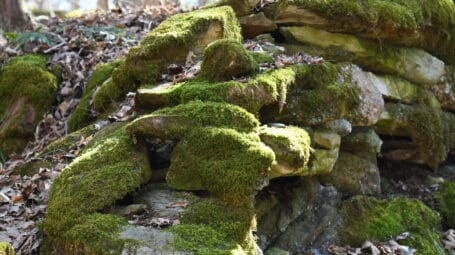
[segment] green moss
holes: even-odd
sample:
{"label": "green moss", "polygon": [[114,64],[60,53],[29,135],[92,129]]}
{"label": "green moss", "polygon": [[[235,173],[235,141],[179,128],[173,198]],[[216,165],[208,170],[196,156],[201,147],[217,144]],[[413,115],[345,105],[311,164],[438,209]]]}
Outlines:
{"label": "green moss", "polygon": [[254,192],[262,188],[262,183],[267,177],[269,169],[275,158],[272,150],[261,143],[258,136],[252,133],[241,133],[232,129],[220,128],[199,128],[191,131],[179,142],[174,150],[169,171],[166,178],[168,184],[173,187],[178,189],[193,190],[207,190],[216,195],[233,204],[241,204],[249,202]]}
{"label": "green moss", "polygon": [[[179,14],[173,16],[162,22],[159,26],[149,33],[139,46],[130,50],[127,56],[124,66],[120,69],[115,71],[113,76],[114,80],[118,87],[122,87],[131,83],[153,83],[158,76],[159,72],[167,67],[168,64],[180,61],[184,61],[187,55],[190,50],[201,52],[206,45],[217,39],[228,38],[240,41],[241,37],[239,24],[231,7],[227,6],[213,8],[203,9],[187,13]],[[116,74],[120,72],[123,74]]]}
{"label": "green moss", "polygon": [[234,39],[220,39],[208,45],[208,46],[205,50],[201,67],[201,71],[199,77],[209,81],[223,81],[230,80],[234,77],[238,77],[251,74],[258,70],[258,65],[243,47],[241,43]]}
{"label": "green moss", "polygon": [[360,245],[366,240],[373,240],[384,241],[388,239],[404,232],[409,231],[411,236],[406,240],[402,243],[416,249],[419,254],[427,255],[436,254],[444,254],[437,232],[440,224],[440,216],[427,207],[421,202],[417,200],[404,198],[399,198],[384,200],[379,200],[374,198],[362,197],[355,197],[354,199],[344,202],[341,212],[345,219],[345,222],[339,228],[338,232],[343,243],[353,245]]}
{"label": "green moss", "polygon": [[280,69],[272,70],[259,74],[252,78],[246,83],[233,81],[223,82],[208,82],[199,80],[195,80],[183,83],[161,90],[154,90],[150,93],[154,101],[148,104],[152,104],[156,101],[170,105],[175,105],[194,100],[221,102],[226,102],[240,106],[253,113],[257,113],[262,106],[278,102],[283,105],[286,99],[286,90],[293,84],[300,69],[296,67],[289,67]]}
{"label": "green moss", "polygon": [[0,254],[5,255],[14,255],[15,253],[15,252],[11,244],[4,242],[0,242]]}
{"label": "green moss", "polygon": [[[106,90],[104,83],[111,76],[114,69],[122,63],[121,61],[115,61],[108,63],[104,64],[100,64],[96,66],[92,74],[88,80],[85,88],[84,93],[78,105],[73,112],[70,117],[68,121],[68,126],[69,130],[74,131],[82,128],[87,125],[90,121],[90,115],[91,110],[90,107],[90,103],[93,98],[94,93],[97,87],[101,87],[100,89]],[[98,93],[96,106],[100,105],[100,101],[102,102],[107,101],[102,99],[102,93]],[[114,87],[113,91],[117,91]],[[102,110],[100,106],[98,110]],[[109,100],[112,97],[108,97]],[[109,96],[109,92],[107,95]],[[117,98],[118,96],[114,97]]]}
{"label": "green moss", "polygon": [[261,64],[270,63],[274,62],[274,58],[269,54],[264,52],[248,52],[249,55],[253,58],[256,63]]}
{"label": "green moss", "polygon": [[455,211],[455,182],[446,181],[442,184],[439,189],[435,195],[435,198],[438,203],[438,208],[442,215],[445,223],[449,228],[455,228],[455,217],[454,219]]}
{"label": "green moss", "polygon": [[[98,216],[92,214],[114,203],[150,179],[150,170],[145,153],[133,146],[133,142],[126,133],[123,125],[96,136],[92,144],[84,149],[81,153],[55,180],[51,189],[47,216],[41,226],[52,246],[70,250],[79,249],[92,249],[93,243],[79,243],[79,241],[87,239],[87,233],[77,238],[76,234],[89,227],[91,223],[96,224],[99,231],[106,229],[104,221],[113,222],[118,222],[106,216]],[[100,225],[93,223],[99,221]]]}
{"label": "green moss", "polygon": [[126,224],[125,218],[112,215],[95,213],[90,215],[85,216],[83,220],[81,220],[82,223],[71,228],[67,233],[67,238],[73,242],[70,249],[72,254],[112,254],[112,251],[121,251],[125,241],[120,239],[118,233],[121,227]]}
{"label": "green moss", "polygon": [[276,156],[276,163],[272,166],[272,170],[269,175],[269,178],[290,175],[297,175],[302,174],[307,167],[308,162],[310,158],[311,146],[310,148],[311,143],[309,134],[303,129],[293,126],[289,126],[285,128],[261,127],[260,134],[261,141],[263,142],[273,150]]}
{"label": "green moss", "polygon": [[[291,0],[289,1],[283,1],[280,8],[284,8],[289,5],[298,5],[299,7],[308,9],[337,22],[331,22],[333,29],[340,28],[349,29],[348,33],[356,33],[369,36],[373,38],[384,38],[392,42],[410,44],[423,47],[451,62],[455,61],[453,55],[454,50],[452,46],[455,33],[455,4],[450,0],[429,0],[425,1],[415,0],[378,0],[366,1],[348,0],[344,1],[334,0]],[[402,36],[406,34],[410,36]]]}
{"label": "green moss", "polygon": [[59,139],[51,143],[47,146],[39,153],[38,157],[43,156],[65,152],[69,152],[77,143],[83,139],[95,134],[97,130],[96,129],[94,125],[89,125],[81,129],[71,133],[66,136]]}
{"label": "green moss", "polygon": [[164,108],[147,115],[138,118],[128,125],[127,129],[130,134],[152,137],[157,137],[180,138],[186,135],[189,130],[197,128],[210,127],[215,127],[232,128],[242,132],[250,132],[255,130],[259,124],[258,120],[252,114],[237,106],[225,103],[209,102],[193,101],[186,104],[182,104],[171,108]]}
{"label": "green moss", "polygon": [[0,83],[0,121],[3,121],[2,128],[0,135],[0,147],[7,154],[14,151],[19,152],[25,145],[28,139],[32,138],[34,134],[34,127],[42,116],[50,107],[54,99],[54,93],[57,88],[56,77],[45,69],[46,58],[38,55],[26,55],[13,58],[4,68]]}
{"label": "green moss", "polygon": [[184,251],[190,251],[196,254],[252,254],[254,250],[254,240],[250,232],[255,228],[253,209],[246,207],[233,207],[222,202],[210,199],[210,200],[203,201],[191,206],[190,209],[183,214],[181,220],[181,225],[175,226],[170,230],[177,234],[176,241],[176,249]]}

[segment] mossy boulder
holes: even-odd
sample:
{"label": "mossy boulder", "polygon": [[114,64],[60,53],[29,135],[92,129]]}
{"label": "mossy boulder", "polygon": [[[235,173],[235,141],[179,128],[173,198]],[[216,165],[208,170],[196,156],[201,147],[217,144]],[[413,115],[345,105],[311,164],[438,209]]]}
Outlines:
{"label": "mossy boulder", "polygon": [[166,69],[168,64],[184,61],[190,51],[200,54],[208,44],[218,39],[231,39],[241,41],[240,27],[234,12],[230,6],[223,6],[222,7],[208,8],[186,13],[175,15],[165,20],[156,28],[150,32],[140,45],[130,50],[127,56],[124,64],[114,71],[113,76],[114,85],[124,92],[135,88],[137,83],[143,84],[152,83],[158,78],[160,72]]}
{"label": "mossy boulder", "polygon": [[455,211],[455,182],[445,181],[439,188],[439,189],[435,195],[435,198],[438,204],[438,208],[443,218],[445,225],[450,228],[455,228],[455,217],[454,219]]}
{"label": "mossy boulder", "polygon": [[368,160],[376,165],[377,157],[381,152],[381,147],[383,143],[380,137],[376,133],[373,128],[367,127],[355,127],[352,132],[352,133],[342,138],[341,146],[341,150],[349,152]]}
{"label": "mossy boulder", "polygon": [[139,89],[136,98],[136,105],[142,109],[155,109],[164,106],[170,106],[188,102],[194,100],[221,102],[225,102],[240,106],[253,113],[256,113],[265,105],[277,103],[282,107],[286,100],[287,89],[293,85],[303,68],[297,65],[295,66],[267,71],[251,78],[248,82],[244,83],[235,81],[219,82],[210,82],[199,80],[190,81],[173,85],[168,87],[157,87],[150,89]]}
{"label": "mossy boulder", "polygon": [[37,55],[26,55],[18,57],[12,58],[10,62],[4,67],[0,82],[0,150],[5,155],[12,153],[20,153],[30,139],[34,137],[35,127],[45,112],[49,110],[54,100],[54,94],[57,88],[57,84],[56,77],[51,73],[47,71],[46,66],[47,58]]}
{"label": "mossy boulder", "polygon": [[84,93],[77,106],[68,119],[68,127],[70,131],[75,131],[84,127],[92,121],[94,120],[93,111],[100,113],[104,113],[111,102],[121,99],[120,97],[125,95],[116,92],[117,87],[113,86],[109,87],[108,83],[105,83],[111,76],[115,68],[119,66],[122,62],[121,60],[104,64],[100,64],[95,67],[95,69],[88,80],[84,89]]}
{"label": "mossy boulder", "polygon": [[342,243],[352,245],[360,245],[367,240],[372,240],[385,241],[390,238],[406,232],[410,232],[410,237],[399,242],[403,245],[407,245],[416,249],[418,254],[428,255],[433,254],[445,255],[446,254],[440,241],[438,231],[440,227],[440,219],[439,214],[431,210],[420,201],[413,199],[403,198],[385,199],[381,200],[370,197],[359,196],[344,202],[340,211],[344,218],[344,222],[339,228],[339,233]]}
{"label": "mossy boulder", "polygon": [[164,108],[156,111],[148,115],[145,115],[131,122],[127,127],[127,131],[134,136],[143,137],[177,139],[183,138],[189,130],[193,129],[209,127],[215,127],[235,129],[240,132],[252,132],[258,128],[259,124],[258,120],[250,113],[240,107],[225,103],[209,102],[193,101],[186,104],[182,104],[171,108]]}
{"label": "mossy boulder", "polygon": [[201,67],[200,77],[211,82],[218,81],[225,81],[230,80],[235,77],[239,77],[252,74],[258,69],[257,63],[254,60],[243,47],[241,43],[234,39],[221,39],[209,44],[205,50]]}
{"label": "mossy boulder", "polygon": [[434,108],[426,104],[410,105],[387,103],[384,112],[375,127],[376,132],[385,135],[411,137],[415,150],[410,152],[408,160],[418,163],[425,164],[433,168],[437,168],[446,158],[450,145],[451,124],[450,119],[445,117],[447,114],[443,112],[438,108]]}
{"label": "mossy boulder", "polygon": [[0,242],[0,254],[5,255],[14,255],[15,253],[15,252],[11,244],[4,242]]}
{"label": "mossy boulder", "polygon": [[261,118],[267,122],[282,122],[296,125],[307,126],[317,126],[333,120],[339,119],[350,114],[355,111],[360,104],[359,88],[355,84],[351,83],[351,77],[344,72],[341,72],[342,66],[332,64],[327,62],[322,64],[308,65],[299,66],[299,70],[295,84],[287,89],[286,97],[284,97],[281,106],[272,105],[261,108]]}
{"label": "mossy boulder", "polygon": [[55,180],[51,188],[49,204],[46,218],[41,225],[47,238],[48,249],[50,254],[63,250],[67,254],[109,254],[121,250],[124,243],[118,238],[116,230],[126,223],[124,219],[117,216],[98,213],[149,180],[151,173],[145,152],[135,146],[125,130],[125,125],[115,125],[107,127],[96,134],[90,146],[86,147],[76,159],[69,165],[62,172]]}
{"label": "mossy boulder", "polygon": [[268,176],[269,170],[275,158],[273,151],[261,142],[258,135],[253,133],[242,133],[233,129],[225,128],[206,127],[191,130],[177,145],[174,150],[166,180],[169,185],[177,189],[192,190],[207,190],[214,195],[221,197],[224,201],[236,205],[249,205],[255,192],[262,189],[268,182]]}
{"label": "mossy boulder", "polygon": [[311,143],[309,134],[305,130],[298,127],[288,126],[284,128],[272,127],[261,127],[259,136],[264,143],[271,148],[275,154],[276,159],[272,166],[269,176],[270,179],[285,176],[293,176],[306,175],[305,172],[308,168],[307,164],[309,162],[311,150]]}
{"label": "mossy boulder", "polygon": [[275,14],[276,22],[282,24],[309,25],[335,32],[347,33],[399,45],[421,47],[449,62],[454,63],[453,41],[455,18],[455,4],[449,0],[430,0],[426,1],[412,0],[406,1],[396,0],[390,1],[380,0],[366,1],[348,0],[344,1],[332,0],[327,1],[319,0],[289,0],[280,2]]}
{"label": "mossy boulder", "polygon": [[[444,80],[446,73],[445,64],[437,58],[420,49],[394,46],[378,43],[346,34],[333,33],[307,26],[302,27],[287,27],[281,28],[282,33],[290,40],[297,41],[304,44],[315,46],[331,51],[337,51],[340,56],[350,55],[354,63],[362,67],[375,72],[400,76],[416,83],[421,84],[434,84]],[[340,61],[346,61],[343,56]]]}

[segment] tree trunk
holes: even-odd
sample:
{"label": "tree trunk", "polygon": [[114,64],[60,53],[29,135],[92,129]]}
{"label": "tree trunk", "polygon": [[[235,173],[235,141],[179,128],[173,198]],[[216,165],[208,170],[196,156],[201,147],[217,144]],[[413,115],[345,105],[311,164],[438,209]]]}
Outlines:
{"label": "tree trunk", "polygon": [[0,0],[0,30],[7,31],[20,31],[24,30],[27,23],[25,16],[21,8],[19,0]]}
{"label": "tree trunk", "polygon": [[98,0],[97,5],[97,9],[104,10],[104,11],[108,11],[108,0]]}

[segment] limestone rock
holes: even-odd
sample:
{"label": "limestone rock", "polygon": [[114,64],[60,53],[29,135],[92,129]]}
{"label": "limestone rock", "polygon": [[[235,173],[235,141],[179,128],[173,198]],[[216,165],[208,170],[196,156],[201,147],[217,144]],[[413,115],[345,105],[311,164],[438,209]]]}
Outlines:
{"label": "limestone rock", "polygon": [[347,135],[352,132],[352,124],[348,121],[344,119],[339,119],[337,120],[330,121],[321,126],[324,128],[326,128],[336,133],[342,137],[346,136]]}
{"label": "limestone rock", "polygon": [[358,156],[347,152],[341,151],[333,170],[329,175],[325,175],[320,177],[325,183],[332,184],[341,192],[351,194],[380,194],[380,181],[379,170],[376,164],[370,162],[370,161]]}
{"label": "limestone rock", "polygon": [[451,1],[430,0],[423,2],[416,0],[411,0],[404,2],[375,0],[371,1],[337,1],[287,0],[276,3],[275,12],[272,16],[276,18],[278,24],[307,25],[334,32],[353,34],[363,38],[378,40],[397,45],[416,47],[421,47],[449,62],[454,63],[453,36],[455,32],[453,26],[455,22],[455,4]]}
{"label": "limestone rock", "polygon": [[259,0],[227,0],[223,2],[223,3],[228,5],[232,7],[234,10],[237,16],[243,16],[251,12],[253,8],[254,7],[261,1]]}
{"label": "limestone rock", "polygon": [[312,135],[312,140],[314,144],[324,149],[331,150],[339,148],[341,141],[341,139],[339,135],[335,133],[323,130],[315,130]]}
{"label": "limestone rock", "polygon": [[356,127],[352,133],[342,139],[342,143],[341,150],[350,152],[356,155],[364,158],[368,160],[374,164],[376,164],[376,159],[381,151],[382,141],[378,135],[375,132],[373,128],[365,127]]}
{"label": "limestone rock", "polygon": [[270,186],[258,194],[257,199],[256,206],[258,213],[258,228],[257,233],[259,246],[267,252],[269,249],[278,248],[287,251],[292,254],[297,253],[308,246],[319,247],[337,242],[336,232],[337,218],[337,206],[340,200],[340,196],[334,187],[320,185],[315,179],[276,179],[271,182]]}
{"label": "limestone rock", "polygon": [[315,46],[329,50],[340,50],[353,55],[353,59],[354,63],[373,71],[401,76],[411,81],[421,84],[434,84],[443,80],[446,74],[445,65],[442,61],[422,50],[413,48],[396,47],[385,45],[380,45],[376,43],[350,35],[337,33],[333,33],[307,26],[302,27],[285,27],[281,28],[282,33],[291,40],[295,40],[302,43]]}
{"label": "limestone rock", "polygon": [[308,170],[305,175],[317,175],[315,174],[321,175],[329,173],[332,171],[338,159],[339,153],[339,148],[334,148],[336,149],[329,150],[319,149],[315,149],[310,160]]}
{"label": "limestone rock", "polygon": [[261,34],[274,31],[278,28],[274,21],[271,20],[266,17],[263,12],[260,12],[260,13],[248,15],[249,16],[244,16],[239,18],[239,22],[242,28],[242,32],[246,38],[251,39]]}
{"label": "limestone rock", "polygon": [[212,82],[217,81],[223,81],[230,80],[234,77],[239,77],[253,73],[258,69],[257,64],[254,60],[243,47],[241,43],[233,39],[221,39],[209,44],[204,53],[203,62],[202,61],[200,76],[207,80]]}

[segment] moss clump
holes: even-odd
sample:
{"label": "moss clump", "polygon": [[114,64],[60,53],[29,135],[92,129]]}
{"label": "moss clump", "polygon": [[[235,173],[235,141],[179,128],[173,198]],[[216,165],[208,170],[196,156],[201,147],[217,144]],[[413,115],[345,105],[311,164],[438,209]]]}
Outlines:
{"label": "moss clump", "polygon": [[241,43],[234,39],[221,39],[209,44],[204,53],[203,61],[201,67],[201,71],[199,75],[202,78],[209,81],[223,81],[230,80],[234,77],[238,77],[254,73],[258,68],[257,64],[252,57],[243,47]]}
{"label": "moss clump", "polygon": [[[88,239],[88,233],[83,233],[85,229],[90,228],[92,223],[96,227],[96,231],[109,230],[118,226],[119,221],[107,216],[93,214],[114,203],[150,179],[151,173],[145,153],[133,146],[133,142],[126,133],[123,124],[96,136],[92,144],[85,149],[55,180],[51,188],[49,205],[46,219],[41,225],[50,243],[56,248],[64,249],[70,253],[74,250],[83,250],[98,254],[95,250],[100,246],[91,241],[87,243],[80,242]],[[106,250],[106,254],[110,252]]]}
{"label": "moss clump", "polygon": [[84,217],[81,224],[76,225],[67,232],[67,238],[73,242],[71,249],[71,253],[76,254],[112,254],[111,251],[121,251],[126,241],[120,239],[118,233],[122,226],[126,224],[125,218],[117,216],[106,214],[95,213]]}
{"label": "moss clump", "polygon": [[0,132],[0,148],[6,155],[12,152],[19,152],[26,144],[29,139],[33,137],[36,125],[40,118],[50,107],[54,99],[54,93],[57,88],[56,77],[45,69],[46,58],[38,55],[24,55],[24,56],[13,58],[4,68],[0,82],[0,121],[3,122]]}
{"label": "moss clump", "polygon": [[231,7],[227,6],[222,7],[203,9],[187,13],[179,14],[173,16],[162,22],[159,26],[149,33],[139,46],[134,48],[129,51],[124,65],[119,69],[114,72],[113,78],[116,85],[121,88],[131,83],[153,83],[158,76],[161,70],[163,70],[171,63],[180,61],[184,61],[187,55],[190,50],[200,52],[211,42],[218,39],[233,39],[239,41],[241,40],[240,27],[233,11]]}
{"label": "moss clump", "polygon": [[276,156],[276,162],[272,166],[272,170],[269,175],[269,178],[273,178],[283,176],[301,175],[307,167],[308,162],[310,158],[311,146],[310,148],[311,143],[309,134],[303,129],[297,127],[289,126],[285,128],[261,127],[260,134],[261,141],[263,142],[273,150]]}
{"label": "moss clump", "polygon": [[444,223],[450,228],[455,228],[455,217],[454,219],[455,211],[455,182],[452,182],[448,181],[443,183],[440,187],[438,191],[435,195],[435,198],[438,203],[438,208],[441,213],[442,217],[443,215]]}
{"label": "moss clump", "polygon": [[259,123],[257,119],[252,114],[237,106],[225,103],[209,102],[193,101],[186,104],[182,104],[171,108],[164,108],[134,120],[127,128],[128,133],[141,136],[156,137],[181,138],[187,134],[189,130],[197,128],[212,127],[232,128],[241,132],[252,132],[258,127]]}
{"label": "moss clump", "polygon": [[440,225],[440,219],[439,215],[419,201],[414,199],[400,198],[381,200],[373,198],[359,196],[345,202],[341,208],[341,212],[344,217],[345,221],[339,228],[338,232],[343,243],[353,245],[360,245],[366,240],[375,240],[384,241],[390,238],[407,231],[411,234],[409,238],[403,241],[402,244],[408,245],[413,248],[417,249],[418,254],[428,255],[435,254],[445,254],[439,239],[437,231]]}
{"label": "moss clump", "polygon": [[47,146],[39,153],[38,157],[46,156],[50,154],[54,154],[63,153],[69,152],[77,143],[83,139],[95,134],[97,130],[94,125],[89,125],[81,129],[71,133],[66,136],[59,139],[51,143]]}
{"label": "moss clump", "polygon": [[270,63],[274,62],[274,58],[269,54],[264,52],[248,52],[249,55],[253,58],[256,63],[261,64]]}
{"label": "moss clump", "polygon": [[246,207],[233,207],[222,202],[210,199],[193,205],[189,210],[185,212],[181,219],[181,224],[176,226],[172,227],[171,231],[176,234],[176,238],[175,243],[177,250],[188,251],[198,254],[253,254],[254,248],[254,239],[252,236],[251,231],[255,228],[254,215],[253,209]]}
{"label": "moss clump", "polygon": [[177,145],[174,150],[169,171],[166,177],[167,183],[171,186],[177,189],[194,190],[206,190],[228,202],[235,205],[248,203],[255,191],[262,189],[263,183],[267,179],[269,168],[275,159],[273,151],[269,148],[261,143],[258,136],[252,133],[241,133],[233,129],[219,128],[200,128],[191,130]]}
{"label": "moss clump", "polygon": [[4,242],[0,242],[0,254],[5,255],[14,255],[15,253],[15,252],[11,244]]}
{"label": "moss clump", "polygon": [[[88,80],[85,89],[83,96],[80,101],[78,105],[73,112],[70,117],[68,121],[68,127],[71,131],[75,131],[84,127],[90,122],[91,112],[91,108],[90,104],[92,100],[97,87],[104,87],[103,83],[111,77],[112,73],[117,66],[121,64],[121,61],[116,61],[104,64],[100,64],[96,66],[94,71]],[[97,96],[97,106],[100,105],[99,101],[107,101],[105,100],[101,100],[102,96],[101,94]],[[97,110],[101,110],[101,107],[97,107]],[[109,100],[112,97],[108,97]],[[114,97],[117,99],[117,96]]]}

